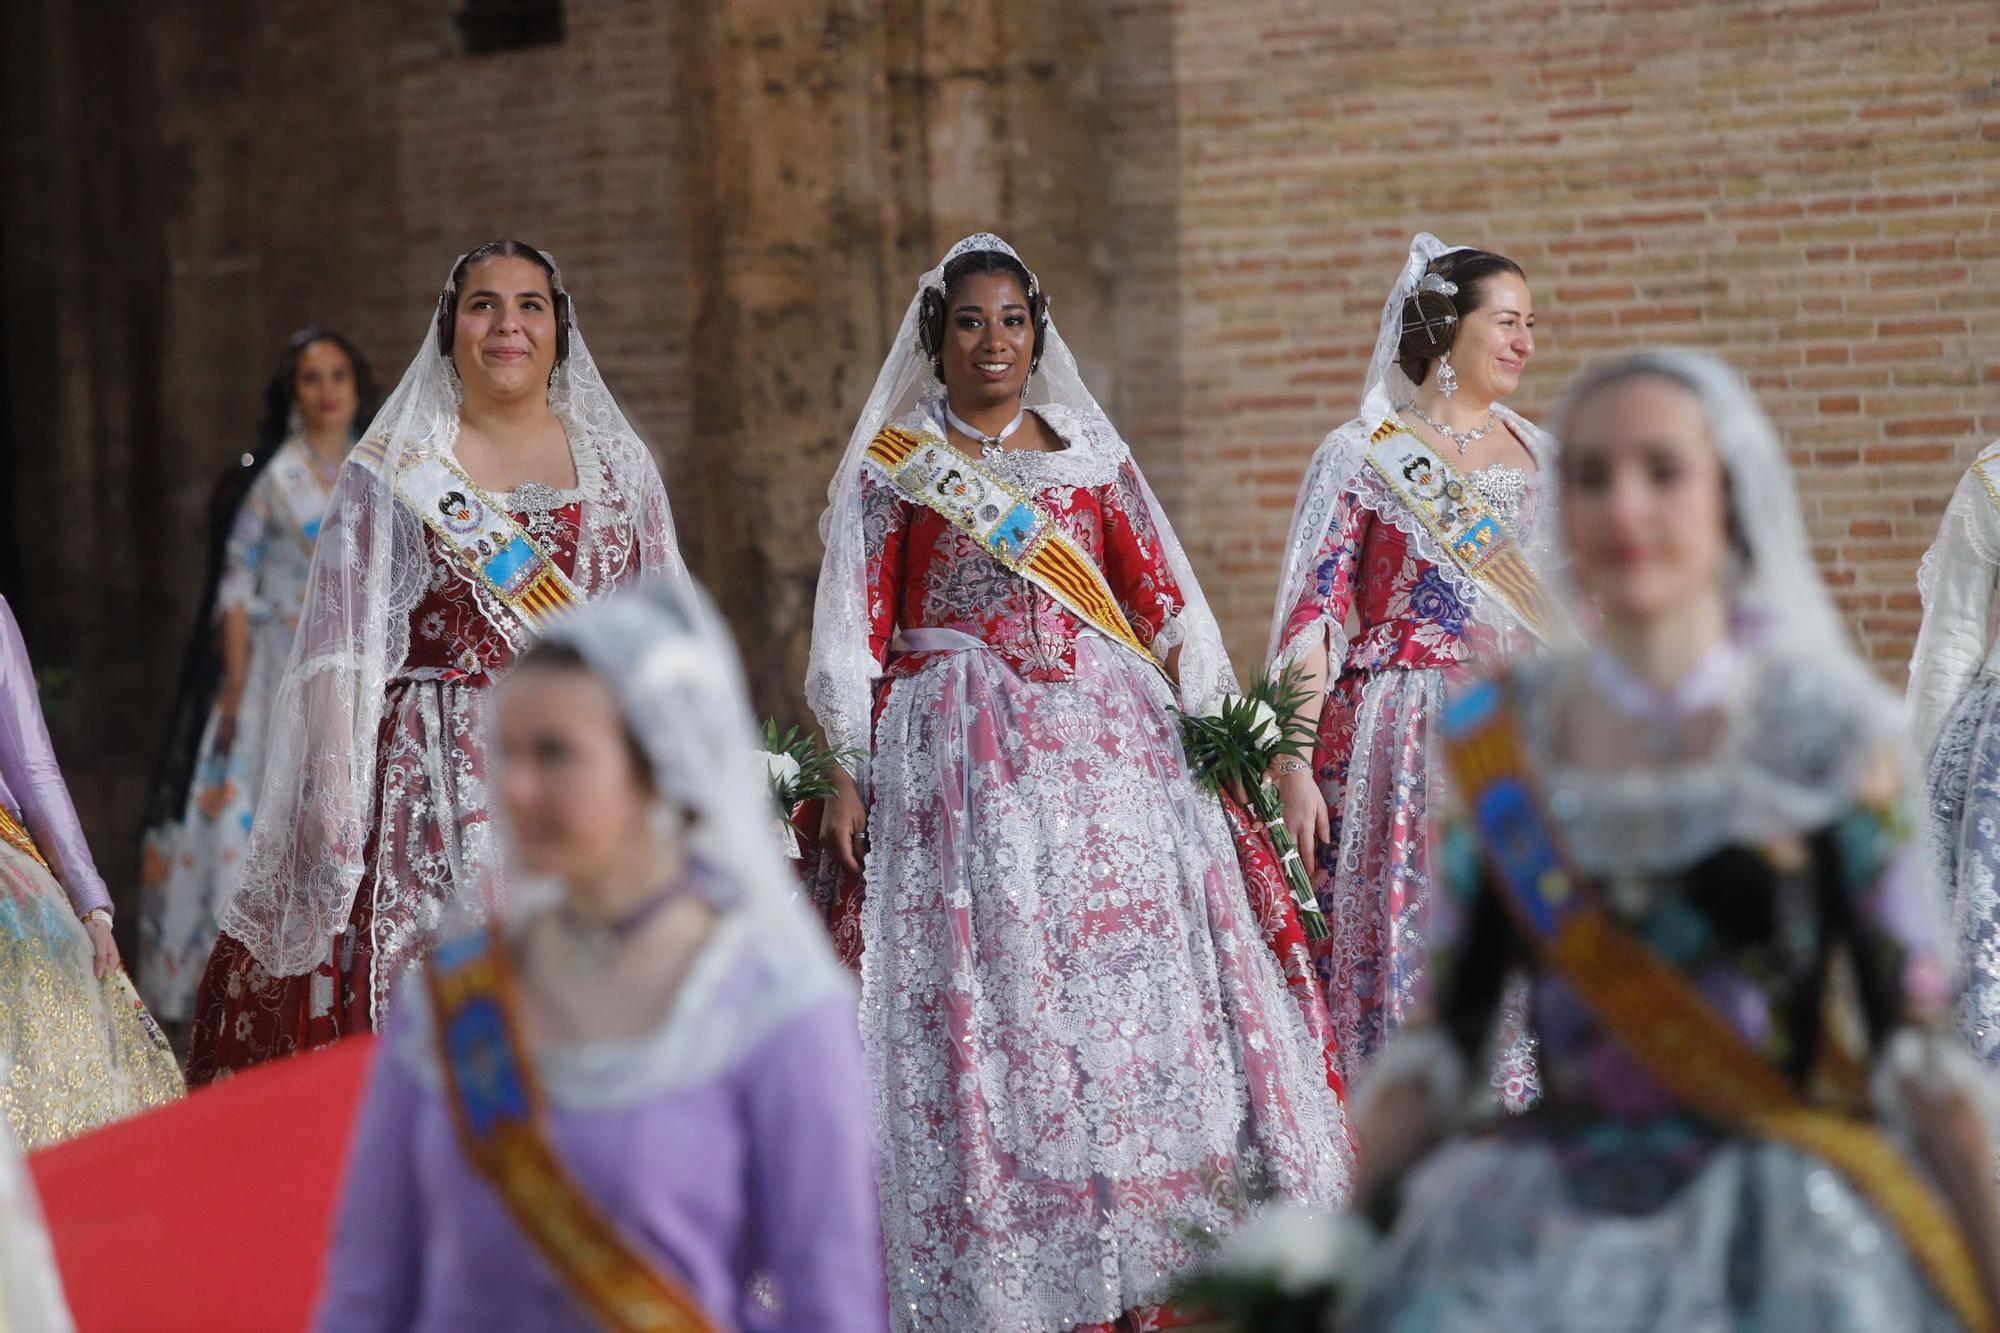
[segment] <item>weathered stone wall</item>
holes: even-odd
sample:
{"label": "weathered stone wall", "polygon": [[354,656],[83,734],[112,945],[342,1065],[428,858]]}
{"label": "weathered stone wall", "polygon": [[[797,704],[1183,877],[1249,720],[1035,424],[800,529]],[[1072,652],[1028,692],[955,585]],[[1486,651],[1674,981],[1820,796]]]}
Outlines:
{"label": "weathered stone wall", "polygon": [[593,351],[662,461],[691,565],[716,589],[742,639],[760,708],[796,717],[826,481],[918,273],[961,233],[987,226],[1009,234],[1044,277],[1065,334],[1169,506],[1242,666],[1261,654],[1281,536],[1306,456],[1352,410],[1384,288],[1413,229],[1505,250],[1530,269],[1542,343],[1518,405],[1538,412],[1580,361],[1641,340],[1715,345],[1752,373],[1794,445],[1818,550],[1865,645],[1896,679],[1915,624],[1914,566],[1959,466],[2000,428],[2000,11],[1982,0],[1657,5],[1640,0],[1451,0],[1424,11],[1311,0],[1019,0],[570,0],[562,44],[472,59],[458,49],[450,0],[206,0],[197,6],[16,0],[0,11],[7,89],[0,229],[0,375],[8,505],[0,572],[41,666],[67,674],[53,720],[68,775],[108,876],[131,884],[132,838],[196,590],[204,496],[251,436],[266,372],[290,330],[317,322],[351,333],[392,381],[416,347],[449,260],[475,240],[515,234],[559,255]]}

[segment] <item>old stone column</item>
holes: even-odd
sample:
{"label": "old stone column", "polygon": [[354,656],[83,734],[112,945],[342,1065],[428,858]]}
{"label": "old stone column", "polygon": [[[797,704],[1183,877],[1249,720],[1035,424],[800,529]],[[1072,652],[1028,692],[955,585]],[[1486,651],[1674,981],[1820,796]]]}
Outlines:
{"label": "old stone column", "polygon": [[699,460],[698,496],[678,501],[695,569],[719,595],[743,646],[757,704],[787,720],[803,720],[802,689],[820,547],[816,527],[826,488],[918,275],[960,234],[988,227],[1008,235],[1055,293],[1060,321],[1088,365],[1105,353],[1105,262],[1100,247],[1109,202],[1099,115],[1101,44],[1095,7],[1041,1],[996,8],[925,0],[832,0],[807,7],[783,0],[686,0],[678,24],[693,303],[691,457]]}

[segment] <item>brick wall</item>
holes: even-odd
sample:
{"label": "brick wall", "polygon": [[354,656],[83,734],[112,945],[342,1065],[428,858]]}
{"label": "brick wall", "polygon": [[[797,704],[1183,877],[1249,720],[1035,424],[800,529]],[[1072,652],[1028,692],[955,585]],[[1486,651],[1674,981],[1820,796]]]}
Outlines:
{"label": "brick wall", "polygon": [[1960,466],[2000,428],[2000,14],[1988,0],[1666,5],[1638,0],[1453,0],[1419,8],[1298,0],[674,0],[569,0],[562,45],[474,59],[456,49],[449,0],[215,0],[196,6],[18,0],[0,14],[7,81],[0,247],[6,448],[13,511],[0,558],[39,661],[74,675],[57,743],[112,882],[130,883],[129,846],[195,591],[202,497],[250,436],[265,373],[287,332],[315,321],[350,331],[392,380],[413,352],[444,267],[474,240],[520,234],[561,257],[594,353],[662,459],[692,566],[719,590],[745,648],[762,709],[796,716],[824,485],[917,273],[961,233],[990,225],[1012,237],[1048,282],[1065,335],[1169,506],[1242,666],[1261,657],[1283,528],[1310,449],[1353,410],[1383,293],[1414,228],[1503,250],[1532,274],[1541,344],[1517,405],[1534,415],[1580,362],[1647,339],[1714,345],[1752,374],[1797,450],[1814,540],[1869,653],[1898,681],[1917,616],[1911,573]]}
{"label": "brick wall", "polygon": [[1462,0],[1419,7],[1324,4],[1306,0],[1200,0],[1180,6],[1174,69],[1182,390],[1187,479],[1177,514],[1240,664],[1261,655],[1283,528],[1304,461],[1325,431],[1353,413],[1381,302],[1413,229],[1505,252],[1528,269],[1539,316],[1538,349],[1516,405],[1535,416],[1580,363],[1641,342],[1676,342],[1714,348],[1748,373],[1793,447],[1815,549],[1864,648],[1899,686],[1919,616],[1913,574],[1960,468],[2000,430],[2000,11],[1987,1],[1660,4],[1650,0]]}

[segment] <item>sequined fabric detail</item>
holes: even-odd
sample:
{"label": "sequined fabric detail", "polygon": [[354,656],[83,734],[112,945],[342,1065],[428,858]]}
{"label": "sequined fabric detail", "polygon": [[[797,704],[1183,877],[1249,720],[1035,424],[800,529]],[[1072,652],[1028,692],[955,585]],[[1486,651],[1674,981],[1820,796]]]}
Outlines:
{"label": "sequined fabric detail", "polygon": [[121,968],[100,982],[93,976],[92,946],[60,886],[37,861],[10,844],[0,848],[0,1066],[7,1070],[0,1098],[16,1139],[25,1151],[45,1146],[181,1096],[184,1086],[170,1050]]}
{"label": "sequined fabric detail", "polygon": [[1518,526],[1526,496],[1531,483],[1531,474],[1524,470],[1501,464],[1494,464],[1470,474],[1470,480],[1481,495],[1509,527]]}

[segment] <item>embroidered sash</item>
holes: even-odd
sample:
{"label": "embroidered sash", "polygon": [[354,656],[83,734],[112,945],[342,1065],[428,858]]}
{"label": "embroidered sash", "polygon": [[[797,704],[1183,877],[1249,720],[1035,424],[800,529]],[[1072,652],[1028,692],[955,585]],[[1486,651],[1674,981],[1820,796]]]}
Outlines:
{"label": "embroidered sash", "polygon": [[[316,543],[330,498],[322,489],[311,465],[292,448],[281,448],[271,461],[268,468],[287,514],[307,550],[311,551]],[[302,444],[298,448],[311,448]]]}
{"label": "embroidered sash", "polygon": [[1004,567],[1028,580],[1109,638],[1134,651],[1157,670],[1162,666],[1135,634],[1098,567],[1032,498],[1019,493],[983,465],[933,436],[920,436],[892,425],[873,439],[865,455],[901,494],[935,512],[982,545]]}
{"label": "embroidered sash", "polygon": [[417,513],[445,547],[532,630],[539,631],[551,617],[584,600],[557,564],[497,502],[474,484],[452,460],[439,452],[404,462],[396,479],[397,495]]}
{"label": "embroidered sash", "polygon": [[435,1011],[438,1051],[459,1140],[472,1166],[495,1191],[526,1238],[571,1292],[606,1328],[625,1333],[715,1333],[714,1326],[686,1290],[644,1257],[569,1173],[543,1131],[541,1090],[520,1038],[511,965],[503,942],[486,930],[440,945],[425,968]]}
{"label": "embroidered sash", "polygon": [[1746,1135],[1788,1145],[1838,1168],[1893,1226],[1935,1288],[1968,1329],[1989,1329],[1991,1320],[1966,1239],[1942,1200],[1874,1124],[1811,1104],[1721,1018],[1689,980],[1608,917],[1596,897],[1593,884],[1571,868],[1526,767],[1512,705],[1503,686],[1487,682],[1449,703],[1444,722],[1447,755],[1509,915],[1542,961],[1565,979],[1594,1016],[1665,1089],[1701,1114]]}
{"label": "embroidered sash", "polygon": [[1986,459],[1974,463],[1970,470],[1979,477],[1996,510],[2000,510],[2000,485],[1996,485],[1994,477],[1989,468],[1989,464],[2000,460]]}
{"label": "embroidered sash", "polygon": [[1367,460],[1387,487],[1413,512],[1456,567],[1502,604],[1546,645],[1574,637],[1566,616],[1551,599],[1515,537],[1471,481],[1400,423],[1386,419],[1371,436]]}

